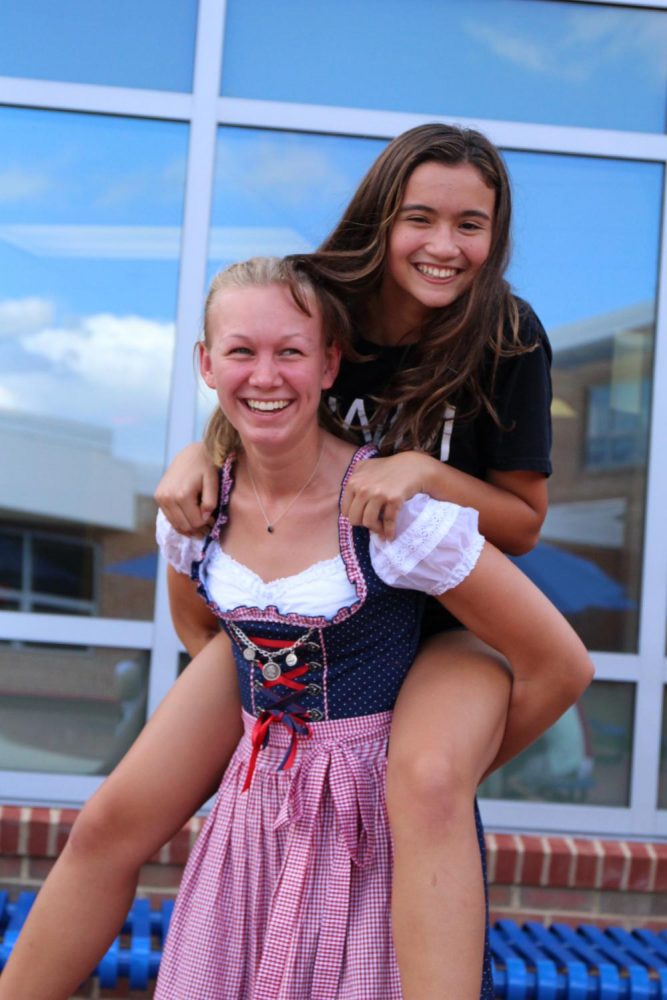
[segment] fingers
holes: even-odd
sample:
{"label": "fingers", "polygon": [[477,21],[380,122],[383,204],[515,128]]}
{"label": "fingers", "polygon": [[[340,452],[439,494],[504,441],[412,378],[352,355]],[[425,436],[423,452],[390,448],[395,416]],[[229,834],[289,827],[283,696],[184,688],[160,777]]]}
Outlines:
{"label": "fingers", "polygon": [[211,465],[206,467],[203,474],[202,483],[201,498],[199,507],[202,520],[208,524],[212,524],[212,516],[218,504],[219,488],[219,471],[216,466]]}
{"label": "fingers", "polygon": [[384,505],[382,517],[383,527],[383,537],[388,541],[392,541],[396,538],[396,533],[398,514],[402,505],[400,502],[389,502]]}
{"label": "fingers", "polygon": [[158,490],[155,494],[155,500],[167,519],[179,533],[188,536],[198,535],[206,531],[210,521],[210,513],[204,514],[198,501],[198,497],[191,494],[165,495]]}
{"label": "fingers", "polygon": [[154,495],[156,502],[172,525],[180,533],[188,536],[205,533],[211,522],[211,516],[217,504],[218,486],[218,470],[210,461],[203,445],[199,442],[188,446],[178,453],[160,481]]}
{"label": "fingers", "polygon": [[398,513],[405,499],[397,488],[382,481],[378,482],[377,477],[373,475],[368,475],[366,470],[362,468],[352,475],[346,486],[342,500],[341,509],[344,516],[348,518],[353,525],[365,527],[390,541],[395,538]]}
{"label": "fingers", "polygon": [[351,502],[347,516],[352,524],[365,527],[372,531],[384,536],[383,513],[384,505],[380,499],[372,499],[367,501],[357,495]]}

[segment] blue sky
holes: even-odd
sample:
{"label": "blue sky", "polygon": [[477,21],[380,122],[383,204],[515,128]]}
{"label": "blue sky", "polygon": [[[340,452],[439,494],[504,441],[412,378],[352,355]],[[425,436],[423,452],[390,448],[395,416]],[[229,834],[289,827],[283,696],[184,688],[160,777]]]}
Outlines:
{"label": "blue sky", "polygon": [[[0,111],[0,407],[111,426],[118,455],[156,463],[162,460],[173,342],[188,136],[187,124],[3,107]],[[667,12],[530,0],[340,0],[228,0],[223,92],[231,95],[404,110],[453,118],[465,115],[662,131],[667,85]],[[654,299],[657,275],[662,169],[657,164],[508,152],[515,196],[515,252],[509,275],[519,293],[530,300],[549,329]],[[384,145],[380,140],[228,128],[219,131],[214,208],[209,242],[211,269],[254,253],[281,253],[315,247],[334,225],[359,180]],[[197,0],[175,0],[166,19],[161,1],[103,0],[25,0],[0,5],[0,73],[42,78],[187,91],[191,87]],[[193,341],[200,317],[193,317]]]}
{"label": "blue sky", "polygon": [[192,85],[194,46],[197,15],[197,0],[126,0],[65,0],[58,2],[51,0],[9,0],[0,4],[0,72],[5,75],[165,90],[189,90]]}
{"label": "blue sky", "polygon": [[226,41],[223,64],[223,93],[234,96],[399,110],[450,118],[463,116],[652,131],[664,131],[667,84],[667,12],[538,0],[369,0],[337,0],[333,2],[254,0],[228,0]]}
{"label": "blue sky", "polygon": [[[173,345],[188,128],[183,124],[2,108],[0,122],[0,406],[112,426],[117,453],[141,461],[161,463]],[[515,253],[510,275],[519,293],[532,302],[548,329],[648,300],[655,295],[660,212],[661,168],[654,164],[512,152],[507,155],[515,190]],[[381,141],[231,128],[219,132],[214,206],[210,238],[211,272],[225,262],[255,253],[280,253],[315,247],[337,220],[359,180],[383,146]],[[195,317],[191,334],[194,342],[200,317]]]}

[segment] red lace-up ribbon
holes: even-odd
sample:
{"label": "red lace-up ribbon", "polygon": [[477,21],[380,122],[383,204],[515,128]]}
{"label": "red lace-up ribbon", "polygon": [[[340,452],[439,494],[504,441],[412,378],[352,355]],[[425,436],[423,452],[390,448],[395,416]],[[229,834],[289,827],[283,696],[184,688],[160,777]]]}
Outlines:
{"label": "red lace-up ribbon", "polygon": [[[309,668],[308,664],[302,664],[282,673],[279,677],[273,680],[264,680],[263,685],[274,704],[260,713],[251,733],[252,750],[245,781],[242,791],[248,791],[253,777],[259,752],[268,744],[271,724],[279,723],[287,727],[291,735],[290,744],[277,770],[290,770],[296,757],[299,736],[310,738],[311,730],[307,720],[307,710],[299,705],[289,705],[293,698],[292,692],[303,693],[308,686],[297,679],[307,673]],[[284,648],[284,641],[252,637],[251,641],[259,647]],[[281,696],[273,689],[282,686],[291,690],[287,693]]]}

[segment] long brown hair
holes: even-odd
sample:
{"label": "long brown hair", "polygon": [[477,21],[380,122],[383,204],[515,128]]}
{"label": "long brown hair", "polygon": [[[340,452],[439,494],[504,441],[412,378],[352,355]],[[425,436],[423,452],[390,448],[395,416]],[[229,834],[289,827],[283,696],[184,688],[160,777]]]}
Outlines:
{"label": "long brown hair", "polygon": [[[275,284],[287,287],[297,308],[311,317],[313,300],[320,309],[325,346],[338,345],[346,356],[354,357],[355,353],[350,346],[351,334],[349,315],[339,298],[312,275],[306,263],[274,257],[255,257],[248,260],[231,265],[216,274],[211,283],[204,306],[203,343],[208,350],[211,346],[210,311],[216,295],[225,290],[266,286]],[[240,446],[240,440],[236,430],[220,408],[216,407],[208,421],[204,436],[204,443],[214,464],[221,465],[228,454]],[[319,413],[320,424],[340,436],[342,429],[323,401]]]}
{"label": "long brown hair", "polygon": [[308,255],[311,267],[347,302],[355,328],[359,331],[368,320],[368,305],[380,290],[385,272],[388,240],[411,174],[422,163],[432,161],[452,166],[469,163],[478,170],[484,183],[496,193],[490,253],[467,291],[448,306],[433,310],[418,330],[418,341],[411,350],[411,367],[399,371],[381,399],[374,419],[378,427],[386,427],[390,416],[394,417],[382,441],[382,452],[405,449],[428,450],[440,432],[446,406],[466,404],[464,416],[473,416],[483,408],[499,423],[493,400],[495,375],[500,358],[533,349],[535,345],[522,345],[518,338],[519,304],[504,277],[510,252],[511,192],[508,174],[498,150],[484,135],[474,130],[436,123],[412,128],[389,143],[363,179],[338,225],[315,253]]}

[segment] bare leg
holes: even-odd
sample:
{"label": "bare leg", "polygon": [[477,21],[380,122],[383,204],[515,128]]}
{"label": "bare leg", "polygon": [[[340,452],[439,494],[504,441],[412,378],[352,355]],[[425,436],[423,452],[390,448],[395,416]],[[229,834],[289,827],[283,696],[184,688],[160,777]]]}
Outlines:
{"label": "bare leg", "polygon": [[69,840],[40,893],[0,980],[0,1000],[65,1000],[88,975],[119,931],[134,895],[140,866],[200,807],[214,789],[240,736],[240,706],[235,671],[227,637],[221,633],[196,657],[179,679],[120,764],[85,807],[76,822]]}
{"label": "bare leg", "polygon": [[458,631],[437,635],[424,644],[401,689],[392,725],[389,750],[387,790],[389,816],[394,844],[393,932],[405,1000],[480,1000],[485,914],[483,884],[473,805],[477,785],[496,754],[503,735],[512,681],[503,658],[468,632]]}

